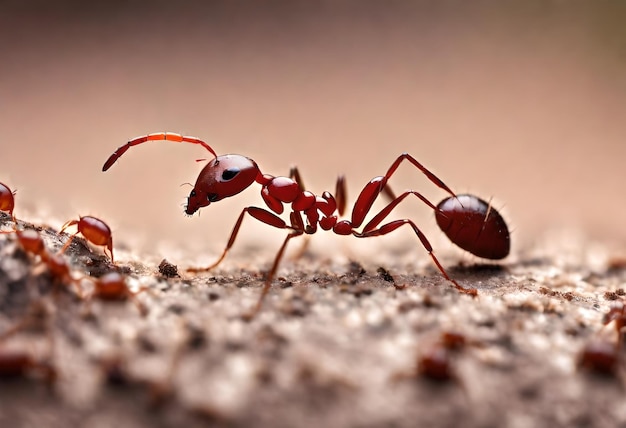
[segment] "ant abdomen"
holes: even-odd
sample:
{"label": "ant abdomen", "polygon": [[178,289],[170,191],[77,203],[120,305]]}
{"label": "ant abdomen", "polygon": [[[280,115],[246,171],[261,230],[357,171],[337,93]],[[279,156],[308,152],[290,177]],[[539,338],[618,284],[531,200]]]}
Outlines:
{"label": "ant abdomen", "polygon": [[510,247],[510,234],[505,221],[498,211],[489,203],[473,195],[467,194],[462,194],[455,197],[449,197],[440,202],[435,213],[438,225],[451,241],[461,248],[479,257],[494,260],[505,258],[509,253]]}

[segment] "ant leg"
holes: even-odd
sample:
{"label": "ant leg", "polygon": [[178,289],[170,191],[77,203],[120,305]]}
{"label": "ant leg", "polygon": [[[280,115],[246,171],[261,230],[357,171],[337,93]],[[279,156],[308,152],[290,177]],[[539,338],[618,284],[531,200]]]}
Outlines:
{"label": "ant leg", "polygon": [[166,132],[155,133],[137,137],[128,141],[125,145],[119,147],[107,160],[103,166],[102,171],[106,171],[131,147],[150,141],[161,141],[184,142],[200,145],[209,151],[213,156],[217,158],[215,151],[205,142],[195,137],[189,136],[184,136],[179,134]]}
{"label": "ant leg", "polygon": [[[289,174],[289,178],[293,179],[297,183],[299,187],[300,192],[304,192],[306,189],[304,182],[297,166],[291,166]],[[308,248],[310,244],[310,239],[309,235],[305,235],[305,236],[300,247],[290,258],[292,260],[296,260],[300,258],[304,255]],[[304,228],[304,225],[301,227]]]}
{"label": "ant leg", "polygon": [[305,186],[298,169],[296,166],[290,167],[289,178],[293,179],[297,184],[298,184],[300,192],[302,192],[306,190]]}
{"label": "ant leg", "polygon": [[413,229],[431,258],[444,277],[446,279],[451,282],[458,291],[468,294],[472,296],[476,296],[478,291],[474,288],[464,288],[449,276],[435,255],[432,247],[426,237],[417,226],[414,222],[408,219],[404,219],[400,220],[395,220],[380,227],[366,232],[353,232],[354,236],[362,238],[385,235],[397,229],[405,224],[409,224]]}
{"label": "ant leg", "polygon": [[58,254],[62,254],[65,252],[72,242],[74,238],[79,232],[78,231],[73,234],[70,237],[59,251]]}
{"label": "ant leg", "polygon": [[437,210],[437,207],[432,204],[429,200],[419,193],[414,191],[404,191],[400,196],[395,198],[372,219],[363,229],[362,233],[366,233],[376,228],[390,213],[397,205],[409,195],[413,194],[432,209]]}
{"label": "ant leg", "polygon": [[434,174],[425,167],[412,156],[408,153],[404,152],[394,161],[388,170],[385,176],[385,181],[389,179],[393,174],[396,170],[402,161],[406,159],[410,162],[423,173],[431,182],[451,195],[451,196],[456,197],[455,193],[440,179]]}
{"label": "ant leg", "polygon": [[[111,236],[108,241],[106,245],[106,249],[108,249],[110,255],[111,263],[115,265],[113,253],[113,249],[112,236]],[[104,251],[104,252],[106,256],[106,251]]]}
{"label": "ant leg", "polygon": [[271,284],[288,243],[294,237],[302,235],[302,231],[296,231],[287,235],[276,256],[272,267],[268,273],[260,296],[253,310],[249,313],[244,316],[245,319],[249,321],[257,315],[261,308],[265,298],[271,288]]}
{"label": "ant leg", "polygon": [[258,220],[271,226],[282,229],[294,229],[287,225],[284,220],[269,211],[256,207],[248,207],[243,209],[232,231],[228,242],[219,259],[211,265],[205,268],[188,268],[187,271],[195,273],[209,271],[221,263],[234,243],[245,215],[247,213]]}
{"label": "ant leg", "polygon": [[350,224],[355,228],[360,227],[380,193],[385,193],[386,197],[392,199],[396,199],[394,193],[387,184],[388,181],[395,172],[402,161],[406,159],[422,172],[435,185],[449,193],[451,196],[456,198],[456,194],[440,179],[426,168],[409,154],[405,152],[398,157],[392,164],[385,175],[373,178],[363,189],[359,195],[354,205]]}
{"label": "ant leg", "polygon": [[[59,254],[63,254],[69,246],[73,240],[73,238],[79,233],[78,229],[74,234],[73,233],[60,250],[59,249]],[[79,221],[77,220],[70,220],[64,224],[58,234],[62,234],[68,228],[72,226],[78,225]]]}
{"label": "ant leg", "polygon": [[392,201],[397,198],[396,194],[395,193],[387,183],[386,183],[383,189],[383,194],[388,201]]}
{"label": "ant leg", "polygon": [[345,175],[339,175],[336,184],[335,197],[337,205],[337,209],[340,216],[343,216],[346,207],[347,197],[347,188],[345,179]]}

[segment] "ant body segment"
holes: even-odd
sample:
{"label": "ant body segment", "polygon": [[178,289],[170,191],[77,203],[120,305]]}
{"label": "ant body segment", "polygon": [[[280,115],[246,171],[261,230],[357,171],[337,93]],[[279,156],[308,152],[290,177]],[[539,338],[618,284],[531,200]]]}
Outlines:
{"label": "ant body segment", "polygon": [[613,322],[615,323],[615,330],[618,336],[618,344],[621,345],[623,340],[624,327],[626,327],[626,306],[621,302],[616,305],[610,308],[609,312],[604,315],[603,322],[605,326]]}
{"label": "ant body segment", "polygon": [[618,344],[605,339],[595,339],[585,345],[580,353],[578,360],[578,367],[582,368],[594,373],[610,376],[616,376],[619,370],[619,360],[620,362]]}
{"label": "ant body segment", "polygon": [[6,184],[0,183],[0,211],[8,212],[11,217],[15,222],[15,218],[13,214],[14,206],[15,203],[14,198],[15,192],[10,189]]}
{"label": "ant body segment", "polygon": [[72,235],[61,249],[59,253],[63,253],[69,246],[76,235],[80,233],[88,241],[97,246],[103,246],[108,250],[110,254],[111,262],[114,263],[113,251],[112,234],[110,227],[103,221],[93,216],[83,216],[76,220],[70,220],[63,225],[60,233],[63,233],[68,227],[77,226],[77,231]]}
{"label": "ant body segment", "polygon": [[136,296],[140,293],[149,289],[147,288],[141,288],[137,291],[131,291],[126,282],[126,277],[118,272],[113,271],[106,274],[99,278],[92,278],[93,290],[91,294],[86,297],[89,304],[95,298],[104,301],[116,302],[131,299],[139,311],[142,316],[147,315],[147,309],[137,300]]}
{"label": "ant body segment", "polygon": [[45,379],[47,383],[51,384],[56,380],[57,374],[56,370],[49,363],[35,359],[32,355],[23,351],[4,350],[0,349],[0,379],[3,379],[29,376],[31,374],[36,374]]}
{"label": "ant body segment", "polygon": [[[464,288],[449,276],[435,255],[427,238],[411,219],[402,219],[384,222],[393,209],[408,196],[413,195],[435,211],[439,226],[453,242],[462,248],[480,257],[500,260],[508,255],[510,243],[508,228],[500,215],[490,204],[472,195],[457,195],[441,180],[408,153],[402,153],[391,165],[384,176],[375,177],[366,184],[354,203],[350,219],[342,219],[346,206],[346,185],[343,175],[337,178],[335,196],[327,191],[317,195],[304,189],[297,169],[293,167],[289,177],[274,176],[262,173],[254,160],[238,154],[217,155],[208,144],[195,137],[164,132],[141,136],[133,139],[117,149],[104,164],[102,170],[107,171],[130,147],[151,141],[163,141],[182,142],[200,145],[209,151],[214,157],[200,172],[187,201],[184,213],[191,215],[201,208],[241,192],[255,182],[261,185],[261,195],[268,209],[251,206],[243,209],[234,226],[227,244],[220,257],[210,266],[200,269],[189,269],[194,272],[208,271],[220,263],[233,245],[246,214],[266,224],[289,232],[278,252],[267,275],[261,295],[252,315],[257,313],[270,287],[288,242],[298,236],[315,233],[319,228],[340,235],[351,235],[362,238],[386,235],[405,225],[411,227],[441,273],[458,291],[474,296],[478,294],[475,288]],[[436,206],[418,192],[411,190],[395,196],[389,187],[388,181],[403,161],[407,161],[420,171],[434,184],[451,196]],[[365,219],[381,192],[390,197],[391,201],[366,224]],[[279,217],[285,209],[285,204],[290,205],[289,224]]]}

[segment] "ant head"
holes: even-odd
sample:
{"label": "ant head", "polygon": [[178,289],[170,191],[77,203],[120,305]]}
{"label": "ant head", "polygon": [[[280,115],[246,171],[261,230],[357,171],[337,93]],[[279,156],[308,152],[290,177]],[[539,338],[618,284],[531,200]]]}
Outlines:
{"label": "ant head", "polygon": [[201,208],[207,206],[211,203],[237,194],[244,190],[252,184],[260,173],[258,167],[254,161],[246,157],[239,155],[225,155],[217,157],[208,163],[202,170],[199,175],[195,185],[189,196],[185,212],[186,214],[191,215]]}

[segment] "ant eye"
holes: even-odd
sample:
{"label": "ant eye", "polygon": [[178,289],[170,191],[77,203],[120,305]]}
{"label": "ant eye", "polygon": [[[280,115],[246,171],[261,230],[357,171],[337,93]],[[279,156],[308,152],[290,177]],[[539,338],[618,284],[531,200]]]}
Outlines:
{"label": "ant eye", "polygon": [[194,197],[196,196],[196,192],[195,189],[191,191],[190,196],[190,197]]}
{"label": "ant eye", "polygon": [[234,168],[229,168],[223,171],[222,176],[222,180],[227,181],[228,181],[232,179],[240,172],[240,168],[232,167]]}
{"label": "ant eye", "polygon": [[218,198],[218,194],[214,193],[209,193],[207,196],[207,200],[210,202],[215,202]]}

